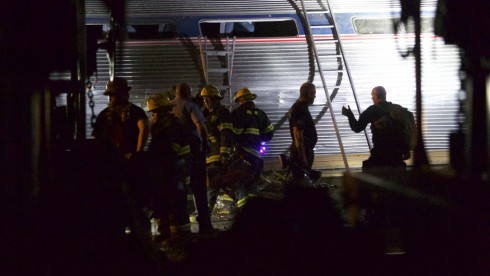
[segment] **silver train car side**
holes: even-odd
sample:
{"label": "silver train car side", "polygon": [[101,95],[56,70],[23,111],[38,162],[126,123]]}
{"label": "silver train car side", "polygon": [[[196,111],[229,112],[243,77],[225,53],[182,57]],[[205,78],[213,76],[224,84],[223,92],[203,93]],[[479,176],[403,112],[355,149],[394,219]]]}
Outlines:
{"label": "silver train car side", "polygon": [[[342,106],[349,105],[355,110],[354,86],[361,111],[371,104],[370,90],[379,84],[386,87],[389,101],[396,102],[415,112],[415,62],[413,56],[402,57],[406,50],[413,47],[414,37],[409,25],[394,34],[393,23],[400,13],[398,1],[379,0],[375,1],[333,0],[329,2],[337,27],[338,37],[342,44],[345,61],[340,58],[332,32],[312,30],[321,62],[325,72],[327,87],[325,91],[306,38],[304,23],[300,16],[301,2],[292,0],[227,1],[126,1],[126,23],[128,27],[128,39],[118,45],[118,56],[115,69],[116,75],[127,78],[132,86],[130,101],[142,105],[148,96],[166,91],[179,82],[189,82],[195,95],[206,81],[224,89],[230,88],[223,102],[233,109],[232,94],[245,85],[257,95],[256,104],[267,113],[276,128],[273,140],[265,145],[264,159],[268,168],[276,168],[278,154],[287,153],[291,141],[286,113],[298,96],[300,84],[310,79],[317,87],[317,99],[310,109],[315,120],[319,136],[314,167],[321,169],[345,169],[337,134],[333,124],[334,119],[350,168],[358,168],[370,152],[364,133],[352,133],[345,117],[340,114]],[[437,1],[422,1],[422,105],[424,140],[431,164],[448,164],[449,133],[457,129],[460,84],[458,73],[460,65],[459,50],[433,34],[432,22]],[[104,86],[109,77],[109,66],[105,51],[101,49],[97,53],[97,74],[90,79],[94,84],[91,97],[87,97],[87,138],[92,134],[91,124],[95,116],[107,105],[107,98],[103,94]],[[101,1],[86,0],[86,23],[98,31],[102,40],[109,22],[109,12]],[[223,57],[208,58],[208,66],[231,68],[231,78],[222,73],[203,72],[202,48],[219,49],[233,48],[232,64],[225,65]],[[309,14],[308,19],[311,25],[324,19],[321,14]],[[312,7],[326,3],[322,1],[307,0],[305,5]],[[332,102],[333,118],[327,107],[327,93]],[[353,77],[350,83],[347,72]]]}

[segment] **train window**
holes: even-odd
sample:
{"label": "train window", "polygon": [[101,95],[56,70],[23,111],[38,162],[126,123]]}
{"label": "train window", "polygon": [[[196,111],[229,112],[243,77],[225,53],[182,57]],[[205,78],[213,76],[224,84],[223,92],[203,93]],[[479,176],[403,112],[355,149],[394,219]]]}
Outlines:
{"label": "train window", "polygon": [[[175,24],[171,22],[165,22],[167,23],[155,24],[130,24],[126,26],[129,39],[137,39],[135,40],[143,39],[141,40],[148,39],[154,39],[171,38],[175,37]],[[105,36],[110,29],[110,27],[108,24],[104,24],[102,27]]]}
{"label": "train window", "polygon": [[244,19],[232,20],[203,20],[199,22],[200,31],[203,36],[212,37],[229,37],[233,36],[238,37],[271,37],[294,36],[298,36],[298,28],[295,20],[288,18],[283,19],[250,19],[242,20]]}
{"label": "train window", "polygon": [[[395,22],[396,18],[353,18],[353,25],[356,33],[361,34],[393,34],[394,30]],[[434,17],[421,17],[421,33],[433,33],[433,25]],[[407,25],[403,25],[399,27],[398,32],[399,34],[408,33],[414,33],[414,26],[413,21],[409,21]]]}

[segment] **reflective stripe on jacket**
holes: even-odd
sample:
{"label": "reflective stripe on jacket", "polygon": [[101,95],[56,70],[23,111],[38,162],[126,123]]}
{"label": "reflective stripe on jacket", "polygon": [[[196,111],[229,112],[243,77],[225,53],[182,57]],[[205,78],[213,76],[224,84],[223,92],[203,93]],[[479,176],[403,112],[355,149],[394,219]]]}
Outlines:
{"label": "reflective stripe on jacket", "polygon": [[221,161],[221,156],[224,155],[228,156],[231,155],[234,137],[233,130],[233,126],[231,116],[229,111],[224,106],[220,105],[218,108],[212,111],[207,110],[203,111],[206,118],[206,124],[208,131],[208,140],[210,143],[210,147],[207,153],[207,158],[206,163],[219,162]]}
{"label": "reflective stripe on jacket", "polygon": [[255,107],[254,101],[247,101],[232,111],[231,114],[234,127],[235,139],[236,146],[260,158],[260,151],[261,142],[267,142],[271,140],[274,132],[274,128],[265,112]]}

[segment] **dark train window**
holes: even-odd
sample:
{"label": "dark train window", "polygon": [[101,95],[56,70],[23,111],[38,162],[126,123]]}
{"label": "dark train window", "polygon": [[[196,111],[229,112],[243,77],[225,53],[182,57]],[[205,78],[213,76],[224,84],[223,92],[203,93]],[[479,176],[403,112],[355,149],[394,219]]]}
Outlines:
{"label": "dark train window", "polygon": [[[171,38],[175,37],[175,24],[171,22],[165,22],[167,23],[155,24],[130,24],[126,25],[127,30],[128,38],[137,40],[154,39]],[[106,35],[109,31],[111,27],[107,24],[102,25],[103,34]]]}
{"label": "dark train window", "polygon": [[292,19],[252,19],[250,20],[227,20],[223,21],[211,20],[204,20],[199,23],[201,34],[208,37],[233,37],[231,36],[240,37],[271,37],[294,36],[298,36],[298,28],[296,22]]}
{"label": "dark train window", "polygon": [[[354,29],[357,34],[394,34],[394,25],[396,18],[353,18],[352,22],[353,22]],[[433,33],[433,25],[434,17],[422,17],[421,24],[421,33]],[[414,26],[413,21],[409,21],[407,25],[401,25],[398,30],[398,34],[409,33],[414,33]]]}

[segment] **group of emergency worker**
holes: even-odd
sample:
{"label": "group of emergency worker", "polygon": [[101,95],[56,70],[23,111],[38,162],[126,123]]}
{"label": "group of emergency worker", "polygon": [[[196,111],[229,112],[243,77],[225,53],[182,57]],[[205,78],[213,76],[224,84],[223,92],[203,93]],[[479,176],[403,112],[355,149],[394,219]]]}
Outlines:
{"label": "group of emergency worker", "polygon": [[[149,121],[144,110],[129,101],[130,86],[124,78],[116,77],[108,82],[104,94],[109,96],[109,104],[98,116],[94,126],[93,135],[97,143],[113,156],[119,156],[120,170],[124,184],[135,203],[152,220],[152,233],[155,241],[161,244],[188,236],[191,232],[191,217],[197,221],[200,234],[216,233],[211,221],[213,216],[232,215],[239,213],[250,198],[256,196],[264,164],[260,152],[262,144],[273,139],[274,128],[265,112],[255,106],[256,95],[245,86],[234,93],[234,102],[238,105],[233,108],[223,105],[221,101],[225,92],[212,85],[205,85],[194,98],[188,83],[180,83],[167,92],[154,95],[146,99],[146,110],[152,114]],[[404,139],[395,134],[394,122],[387,117],[392,103],[386,101],[386,90],[381,86],[376,86],[371,93],[373,104],[356,119],[350,108],[343,108],[342,114],[348,117],[350,128],[357,133],[371,124],[373,146],[369,159],[363,162],[363,172],[375,169],[386,174],[405,170],[406,149],[403,145]],[[292,139],[289,169],[292,177],[284,184],[292,191],[308,184],[314,158],[314,148],[318,140],[315,123],[309,109],[316,97],[316,86],[309,81],[300,86],[299,97],[291,107],[287,115]],[[188,190],[192,192],[194,206],[188,204]],[[391,122],[381,128],[380,120]],[[196,210],[196,216],[190,216],[191,208]],[[199,104],[198,99],[202,99],[203,105]]]}
{"label": "group of emergency worker", "polygon": [[272,140],[274,128],[266,114],[254,105],[253,101],[258,96],[245,87],[234,93],[234,101],[239,105],[231,111],[221,103],[223,96],[220,90],[212,85],[205,85],[198,94],[204,102],[202,107],[193,100],[191,87],[186,83],[180,83],[174,87],[175,97],[170,99],[172,93],[162,93],[153,95],[146,99],[146,111],[152,113],[149,120],[143,109],[129,102],[129,92],[131,88],[125,78],[116,77],[107,84],[104,94],[109,96],[109,104],[98,116],[94,127],[93,136],[98,143],[114,149],[127,164],[127,172],[130,191],[138,205],[149,215],[157,226],[153,230],[155,242],[162,243],[190,234],[190,222],[187,196],[188,186],[192,192],[200,233],[215,233],[211,220],[212,212],[239,212],[249,198],[257,195],[257,187],[263,168],[263,162],[260,155],[261,143]]}

